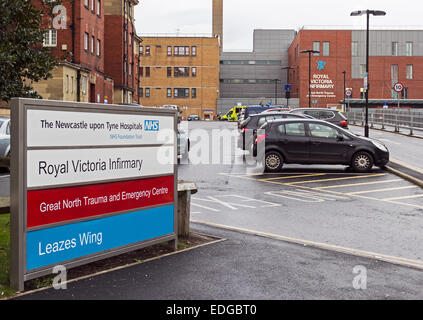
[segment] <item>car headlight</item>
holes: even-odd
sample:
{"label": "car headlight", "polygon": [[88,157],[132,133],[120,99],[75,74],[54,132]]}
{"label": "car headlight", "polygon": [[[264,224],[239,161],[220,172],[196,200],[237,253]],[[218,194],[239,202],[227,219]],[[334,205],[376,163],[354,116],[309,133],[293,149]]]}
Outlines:
{"label": "car headlight", "polygon": [[373,141],[372,139],[372,143],[379,149],[385,152],[388,152],[388,150],[384,144],[383,146],[383,144],[376,141]]}

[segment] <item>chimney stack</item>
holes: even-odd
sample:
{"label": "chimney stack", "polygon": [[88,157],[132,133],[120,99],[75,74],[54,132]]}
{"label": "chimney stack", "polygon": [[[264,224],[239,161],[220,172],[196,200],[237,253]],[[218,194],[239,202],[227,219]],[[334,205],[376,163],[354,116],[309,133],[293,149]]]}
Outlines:
{"label": "chimney stack", "polygon": [[219,38],[219,46],[220,52],[222,52],[223,46],[223,0],[213,0],[213,6],[212,11],[213,9],[212,25],[213,23],[212,30],[213,36]]}

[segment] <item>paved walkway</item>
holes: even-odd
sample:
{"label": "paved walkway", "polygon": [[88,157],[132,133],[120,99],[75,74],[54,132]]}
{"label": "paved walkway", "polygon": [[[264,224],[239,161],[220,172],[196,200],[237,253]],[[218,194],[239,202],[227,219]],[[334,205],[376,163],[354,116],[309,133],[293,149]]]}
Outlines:
{"label": "paved walkway", "polygon": [[[260,300],[293,299],[422,299],[423,271],[394,265],[369,259],[323,250],[258,236],[220,229],[194,223],[191,230],[227,239],[223,241],[107,273],[70,283],[67,290],[58,290],[50,289],[19,297],[18,299],[56,299],[63,300],[108,299],[145,299],[154,300],[171,299],[192,300],[205,299],[209,300],[254,299]],[[353,287],[354,276],[367,274],[366,290],[358,290]]]}

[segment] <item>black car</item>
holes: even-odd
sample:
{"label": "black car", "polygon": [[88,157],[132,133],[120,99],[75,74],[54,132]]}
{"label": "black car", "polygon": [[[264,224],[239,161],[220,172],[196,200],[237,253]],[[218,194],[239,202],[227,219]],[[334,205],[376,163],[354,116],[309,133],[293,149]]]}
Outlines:
{"label": "black car", "polygon": [[339,111],[335,109],[315,108],[298,108],[290,111],[290,113],[295,114],[301,114],[313,117],[313,118],[326,121],[346,129],[348,128],[348,121],[346,117]]}
{"label": "black car", "polygon": [[239,128],[240,133],[238,141],[238,147],[244,150],[249,150],[253,142],[253,136],[256,130],[260,127],[266,122],[279,119],[300,118],[307,118],[302,115],[291,114],[287,112],[282,112],[276,111],[274,112],[264,112],[259,114],[255,114],[251,115],[246,119],[239,123],[238,130]]}
{"label": "black car", "polygon": [[[306,119],[288,119],[286,120],[276,120],[263,124],[257,132],[253,150],[253,154],[259,153],[257,158],[263,160],[266,171],[275,172],[280,170],[284,163],[307,164],[335,164],[351,166],[357,172],[367,172],[371,170],[373,165],[380,166],[386,165],[389,161],[389,152],[385,145],[380,141],[355,135],[347,130],[338,127],[325,121]],[[257,146],[264,141],[264,145]]]}

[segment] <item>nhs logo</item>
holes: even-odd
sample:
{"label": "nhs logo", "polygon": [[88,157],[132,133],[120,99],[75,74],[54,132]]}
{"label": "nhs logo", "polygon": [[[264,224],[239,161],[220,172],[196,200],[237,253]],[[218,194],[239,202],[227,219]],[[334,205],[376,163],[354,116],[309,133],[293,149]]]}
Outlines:
{"label": "nhs logo", "polygon": [[159,131],[160,127],[159,124],[159,120],[145,120],[144,125],[145,131]]}

